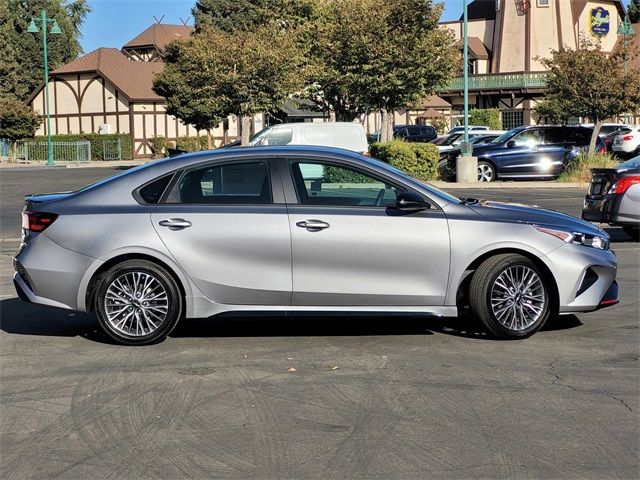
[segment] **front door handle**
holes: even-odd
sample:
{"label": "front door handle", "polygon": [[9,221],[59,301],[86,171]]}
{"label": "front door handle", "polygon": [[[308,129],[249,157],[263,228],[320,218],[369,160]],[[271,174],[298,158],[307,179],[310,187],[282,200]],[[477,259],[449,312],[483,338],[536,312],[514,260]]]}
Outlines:
{"label": "front door handle", "polygon": [[330,224],[320,220],[311,219],[311,220],[300,221],[295,224],[299,227],[304,228],[310,231],[319,231],[330,227]]}
{"label": "front door handle", "polygon": [[159,222],[159,226],[167,227],[171,230],[180,230],[192,226],[191,222],[183,219],[177,218],[172,218],[170,219],[163,220]]}

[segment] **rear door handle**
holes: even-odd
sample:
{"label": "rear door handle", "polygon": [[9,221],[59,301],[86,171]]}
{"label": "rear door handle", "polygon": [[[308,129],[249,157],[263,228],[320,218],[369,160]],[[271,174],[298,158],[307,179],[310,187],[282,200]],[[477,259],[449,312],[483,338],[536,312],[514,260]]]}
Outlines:
{"label": "rear door handle", "polygon": [[310,231],[317,231],[325,229],[330,227],[330,224],[320,220],[311,219],[311,220],[300,221],[295,224],[299,227],[304,228]]}
{"label": "rear door handle", "polygon": [[192,224],[188,221],[183,219],[177,218],[173,218],[169,219],[163,220],[159,222],[159,226],[167,227],[171,230],[179,230],[190,227]]}

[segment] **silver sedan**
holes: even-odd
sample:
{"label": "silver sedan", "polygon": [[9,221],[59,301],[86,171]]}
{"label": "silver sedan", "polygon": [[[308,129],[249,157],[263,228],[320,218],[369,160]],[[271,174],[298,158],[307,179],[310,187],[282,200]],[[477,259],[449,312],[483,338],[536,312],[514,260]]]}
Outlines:
{"label": "silver sedan", "polygon": [[564,214],[532,207],[455,198],[382,162],[343,150],[318,147],[268,147],[233,149],[189,154],[140,166],[74,192],[27,196],[23,219],[23,241],[14,261],[14,282],[19,296],[26,301],[81,311],[95,311],[104,331],[122,344],[136,345],[157,342],[168,335],[182,317],[207,317],[228,311],[361,312],[421,313],[455,317],[461,309],[469,309],[496,338],[527,338],[555,315],[591,311],[617,302],[616,261],[606,233],[586,222]]}

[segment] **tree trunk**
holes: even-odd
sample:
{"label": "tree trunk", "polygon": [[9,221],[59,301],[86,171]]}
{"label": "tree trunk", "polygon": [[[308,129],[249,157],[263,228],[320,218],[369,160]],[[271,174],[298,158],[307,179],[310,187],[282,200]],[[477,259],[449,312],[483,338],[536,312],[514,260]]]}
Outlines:
{"label": "tree trunk", "polygon": [[13,142],[12,143],[12,163],[16,163],[17,161],[17,142],[15,141]]}
{"label": "tree trunk", "polygon": [[358,117],[357,113],[351,111],[343,110],[334,110],[335,114],[335,120],[338,122],[352,122]]}
{"label": "tree trunk", "polygon": [[383,109],[381,112],[381,129],[380,142],[383,143],[393,140],[393,127],[391,115],[387,109]]}
{"label": "tree trunk", "polygon": [[599,119],[598,118],[595,122],[594,128],[589,146],[588,153],[589,157],[595,153],[596,142],[597,142],[599,132],[601,127],[602,127],[603,121]]}
{"label": "tree trunk", "polygon": [[210,129],[208,129],[206,130],[207,134],[207,146],[208,150],[211,150],[213,148],[212,143],[212,138]]}
{"label": "tree trunk", "polygon": [[251,116],[243,115],[241,118],[241,146],[248,146],[250,137],[251,129]]}

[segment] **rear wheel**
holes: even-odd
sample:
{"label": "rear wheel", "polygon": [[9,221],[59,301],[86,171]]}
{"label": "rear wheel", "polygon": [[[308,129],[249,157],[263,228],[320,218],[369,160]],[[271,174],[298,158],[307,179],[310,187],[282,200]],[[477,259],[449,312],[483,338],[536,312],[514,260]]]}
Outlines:
{"label": "rear wheel", "polygon": [[485,161],[478,161],[478,181],[483,182],[491,182],[495,180],[496,174],[495,169],[492,164]]}
{"label": "rear wheel", "polygon": [[127,345],[140,345],[153,343],[164,339],[175,327],[182,314],[182,299],[177,284],[168,272],[154,263],[143,260],[129,260],[114,266],[101,277],[96,293],[95,305],[99,323],[107,334],[120,343]]}
{"label": "rear wheel", "polygon": [[526,338],[540,329],[552,313],[552,301],[549,289],[542,274],[530,260],[523,256],[515,254],[504,254],[489,258],[478,269],[472,277],[469,293],[470,308],[490,333],[499,338],[513,339]]}

